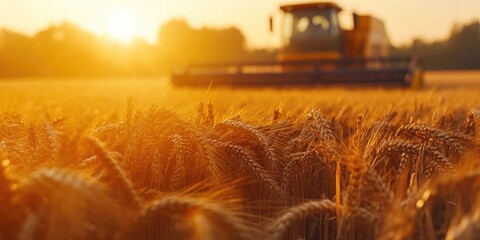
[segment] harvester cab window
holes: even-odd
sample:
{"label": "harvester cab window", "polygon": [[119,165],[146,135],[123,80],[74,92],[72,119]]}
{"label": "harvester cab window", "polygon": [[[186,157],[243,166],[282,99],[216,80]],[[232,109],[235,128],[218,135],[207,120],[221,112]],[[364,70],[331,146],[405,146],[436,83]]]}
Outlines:
{"label": "harvester cab window", "polygon": [[297,21],[297,31],[300,32],[304,32],[309,28],[310,22],[309,24],[309,19],[306,17],[301,17],[303,18],[299,18],[301,19]]}
{"label": "harvester cab window", "polygon": [[330,9],[303,9],[298,11],[285,12],[283,27],[283,44],[285,52],[300,52],[323,51],[340,51],[341,38],[337,18],[337,11]]}
{"label": "harvester cab window", "polygon": [[296,24],[296,28],[297,32],[302,33],[308,31],[311,33],[315,33],[315,31],[325,31],[329,30],[330,26],[330,21],[324,16],[320,15],[316,15],[309,18],[310,17],[302,17],[298,20]]}
{"label": "harvester cab window", "polygon": [[315,15],[317,16],[312,17],[312,24],[315,26],[319,27],[323,30],[328,30],[330,26],[330,24],[329,20],[324,17],[325,16],[319,15]]}

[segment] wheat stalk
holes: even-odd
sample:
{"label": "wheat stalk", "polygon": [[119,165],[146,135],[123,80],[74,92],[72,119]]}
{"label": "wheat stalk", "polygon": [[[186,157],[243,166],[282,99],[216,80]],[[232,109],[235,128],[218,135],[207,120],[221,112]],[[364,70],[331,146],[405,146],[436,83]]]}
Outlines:
{"label": "wheat stalk", "polygon": [[480,208],[479,204],[480,202],[478,199],[478,193],[477,196],[477,202],[474,207],[474,209],[472,213],[464,216],[457,224],[451,224],[447,232],[445,239],[448,240],[472,240],[477,239],[480,233]]}
{"label": "wheat stalk", "polygon": [[396,136],[416,137],[425,141],[432,139],[434,141],[438,141],[443,144],[446,149],[451,150],[459,154],[464,153],[466,150],[468,145],[472,143],[472,138],[464,134],[455,132],[449,132],[434,128],[421,124],[412,123],[412,124],[405,125],[399,128],[396,133]]}
{"label": "wheat stalk", "polygon": [[246,169],[254,175],[254,177],[264,183],[271,193],[283,199],[287,196],[285,193],[279,186],[277,182],[256,160],[244,149],[240,147],[233,145],[225,144],[224,146],[230,154],[234,155],[238,159],[240,164],[244,165]]}
{"label": "wheat stalk", "polygon": [[[420,213],[436,199],[437,199],[443,195],[449,194],[456,190],[464,190],[460,186],[473,182],[480,182],[480,171],[476,170],[474,171],[451,175],[441,179],[431,180],[428,181],[417,191],[402,202],[396,204],[395,207],[390,210],[385,218],[384,225],[381,230],[379,236],[381,239],[394,240],[406,239],[411,235],[415,228],[416,219]],[[397,229],[403,229],[400,231]]]}
{"label": "wheat stalk", "polygon": [[[48,169],[40,169],[21,182],[18,188],[18,193],[21,199],[25,199],[35,213],[42,221],[28,227],[32,230],[23,229],[28,232],[34,232],[36,236],[44,234],[45,239],[92,239],[103,235],[110,236],[114,236],[123,228],[127,225],[129,219],[132,214],[130,210],[120,207],[108,193],[107,189],[90,178],[66,170],[54,168]],[[96,226],[95,232],[91,230],[91,225]],[[40,226],[45,223],[47,226]]]}
{"label": "wheat stalk", "polygon": [[318,164],[326,165],[326,161],[322,158],[316,150],[312,150],[306,152],[296,153],[291,155],[287,157],[288,161],[283,170],[281,186],[286,192],[293,184],[293,176],[301,173],[310,166]]}
{"label": "wheat stalk", "polygon": [[335,203],[327,199],[307,202],[290,208],[285,211],[285,212],[270,223],[267,229],[268,234],[274,239],[280,239],[287,229],[298,221],[302,220],[310,215],[318,214],[327,212],[328,213],[335,213],[336,209]]}
{"label": "wheat stalk", "polygon": [[[126,235],[128,239],[157,239],[164,236],[163,234],[167,233],[172,237],[177,234],[185,239],[197,238],[204,239],[253,239],[252,233],[255,233],[252,229],[245,225],[243,221],[235,216],[234,214],[218,205],[207,202],[204,200],[185,197],[171,196],[167,196],[146,205],[135,221]],[[173,221],[173,226],[168,223]]]}
{"label": "wheat stalk", "polygon": [[[243,122],[232,120],[228,120],[216,125],[216,127],[224,127],[236,129],[240,131],[248,136],[252,137],[260,146],[262,153],[266,159],[266,161],[264,164],[268,170],[277,171],[277,165],[276,165],[278,161],[276,156],[265,135],[254,127],[250,125]],[[241,133],[238,134],[241,135]]]}
{"label": "wheat stalk", "polygon": [[132,184],[128,178],[115,159],[111,157],[111,156],[100,141],[93,137],[88,137],[87,141],[97,156],[99,160],[103,165],[109,174],[110,180],[118,189],[121,196],[125,198],[125,202],[129,205],[135,208],[139,208],[142,204],[140,199]]}

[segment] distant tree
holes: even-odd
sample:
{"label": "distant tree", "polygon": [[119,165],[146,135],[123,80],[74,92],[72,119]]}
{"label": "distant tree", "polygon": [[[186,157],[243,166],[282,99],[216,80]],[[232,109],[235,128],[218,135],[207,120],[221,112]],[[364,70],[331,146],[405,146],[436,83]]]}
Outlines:
{"label": "distant tree", "polygon": [[448,39],[431,42],[427,42],[420,39],[414,39],[409,46],[402,46],[394,49],[393,52],[399,54],[412,54],[421,57],[424,67],[428,69],[480,69],[480,23],[478,20],[462,25],[455,25]]}
{"label": "distant tree", "polygon": [[450,59],[451,57],[451,67],[455,69],[469,69],[480,68],[480,22],[477,20],[463,26],[455,26],[447,42],[448,48],[447,54]]}
{"label": "distant tree", "polygon": [[30,76],[34,74],[34,68],[38,60],[35,52],[35,48],[34,43],[31,38],[8,30],[2,29],[0,32],[0,76],[7,77],[23,77]]}
{"label": "distant tree", "polygon": [[159,45],[166,55],[173,61],[177,63],[186,62],[208,62],[231,61],[239,59],[246,52],[245,45],[245,38],[239,29],[233,27],[220,29],[210,28],[204,27],[200,29],[193,29],[185,20],[179,19],[174,19],[164,24],[160,29],[158,37]]}
{"label": "distant tree", "polygon": [[[37,64],[37,74],[43,76],[57,76],[61,77],[71,75],[75,75],[80,74],[80,76],[86,75],[93,70],[90,61],[89,63],[91,52],[90,48],[94,37],[84,32],[79,28],[66,22],[59,25],[52,25],[36,34],[33,39],[35,41],[38,53],[41,59]],[[83,69],[83,73],[78,72]],[[87,66],[83,65],[87,63],[89,64]]]}

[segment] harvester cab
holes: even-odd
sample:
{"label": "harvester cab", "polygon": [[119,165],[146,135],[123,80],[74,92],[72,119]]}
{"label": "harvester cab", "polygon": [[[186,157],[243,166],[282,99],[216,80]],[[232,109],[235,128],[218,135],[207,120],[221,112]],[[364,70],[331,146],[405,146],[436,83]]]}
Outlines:
{"label": "harvester cab", "polygon": [[307,4],[282,6],[280,9],[284,12],[283,17],[281,33],[282,46],[281,51],[278,57],[280,61],[290,61],[320,59],[338,59],[342,56],[343,34],[338,19],[338,13],[341,9],[337,5],[329,3],[321,4]]}
{"label": "harvester cab", "polygon": [[186,68],[173,74],[171,79],[174,85],[199,86],[217,86],[221,85],[234,86],[257,86],[302,85],[364,85],[412,87],[420,87],[423,82],[422,71],[418,64],[417,59],[409,56],[393,57],[389,55],[389,43],[383,22],[371,16],[353,14],[353,29],[347,31],[341,27],[339,21],[339,13],[342,9],[334,3],[326,2],[315,2],[302,4],[286,5],[279,7],[283,14],[281,34],[282,45],[278,52],[277,61],[273,62],[253,62],[218,64],[193,64]]}

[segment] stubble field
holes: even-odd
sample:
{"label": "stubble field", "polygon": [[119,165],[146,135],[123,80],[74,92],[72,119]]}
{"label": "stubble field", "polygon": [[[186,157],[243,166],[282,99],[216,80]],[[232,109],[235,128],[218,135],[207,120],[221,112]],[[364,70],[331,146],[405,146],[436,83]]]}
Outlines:
{"label": "stubble field", "polygon": [[320,88],[310,89],[176,89],[164,81],[135,79],[91,81],[34,80],[0,81],[0,239],[444,239],[475,239],[480,233],[480,132],[480,78],[478,72],[465,74],[438,72],[427,74],[427,87],[421,90]]}

